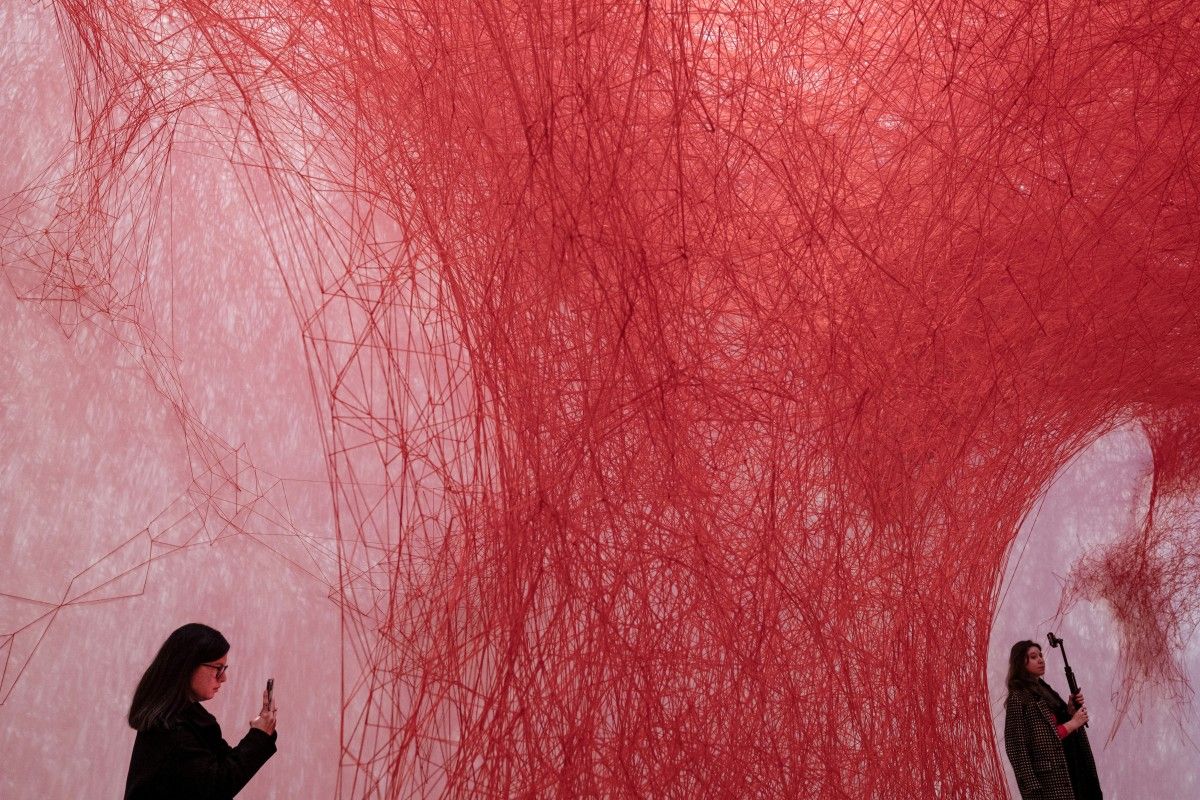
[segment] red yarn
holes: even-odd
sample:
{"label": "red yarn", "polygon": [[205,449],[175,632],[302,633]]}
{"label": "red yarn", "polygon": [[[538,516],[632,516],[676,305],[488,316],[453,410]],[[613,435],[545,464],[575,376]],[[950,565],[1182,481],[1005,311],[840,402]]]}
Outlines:
{"label": "red yarn", "polygon": [[[1004,786],[986,701],[985,659],[997,585],[1020,520],[1058,469],[1098,434],[1139,418],[1154,439],[1157,500],[1196,489],[1199,370],[1197,12],[1192,2],[629,4],[597,3],[173,2],[162,5],[58,1],[79,97],[77,146],[52,179],[9,202],[3,264],[15,288],[71,328],[85,320],[123,338],[180,417],[198,485],[187,511],[221,509],[226,531],[255,531],[260,511],[286,530],[271,484],[191,414],[171,350],[143,299],[165,168],[181,147],[204,147],[239,165],[265,219],[286,220],[268,231],[303,335],[326,438],[341,574],[329,582],[362,674],[344,692],[343,797],[994,797]],[[1090,591],[1113,599],[1135,672],[1178,646],[1196,611],[1193,528],[1155,518],[1135,540],[1085,571]]]}

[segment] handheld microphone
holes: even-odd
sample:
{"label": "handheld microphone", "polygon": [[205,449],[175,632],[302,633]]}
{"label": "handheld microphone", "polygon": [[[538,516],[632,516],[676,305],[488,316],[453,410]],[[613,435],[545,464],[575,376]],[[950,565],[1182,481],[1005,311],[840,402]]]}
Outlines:
{"label": "handheld microphone", "polygon": [[[1064,658],[1065,672],[1070,692],[1072,696],[1076,695],[1079,691],[1079,687],[1072,669],[1067,658],[1064,642],[1062,638],[1056,636],[1053,632],[1048,632],[1048,639],[1049,643],[1052,648],[1061,649]],[[1088,727],[1085,722],[1084,727]]]}

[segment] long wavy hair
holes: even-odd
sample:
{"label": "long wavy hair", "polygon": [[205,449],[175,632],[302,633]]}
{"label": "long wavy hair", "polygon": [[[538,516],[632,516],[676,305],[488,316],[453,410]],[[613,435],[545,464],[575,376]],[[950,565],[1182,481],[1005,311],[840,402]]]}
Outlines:
{"label": "long wavy hair", "polygon": [[170,727],[178,715],[194,701],[191,691],[191,679],[198,665],[224,657],[231,647],[221,632],[201,623],[188,623],[170,634],[141,678],[134,693],[128,717],[129,725],[136,730]]}
{"label": "long wavy hair", "polygon": [[1027,655],[1031,647],[1041,648],[1040,644],[1031,640],[1023,640],[1014,644],[1010,652],[1008,670],[1006,680],[1006,685],[1010,694],[1014,691],[1031,688],[1037,684],[1037,678],[1030,674],[1026,667]]}

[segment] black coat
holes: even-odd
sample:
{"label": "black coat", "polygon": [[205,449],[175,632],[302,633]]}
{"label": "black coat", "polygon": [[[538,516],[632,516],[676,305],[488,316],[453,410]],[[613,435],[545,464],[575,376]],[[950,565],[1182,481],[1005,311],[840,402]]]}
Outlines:
{"label": "black coat", "polygon": [[1006,706],[1004,738],[1006,751],[1013,769],[1023,800],[1103,800],[1086,732],[1081,728],[1059,741],[1055,726],[1068,720],[1067,703],[1042,680],[1035,687],[1010,691]]}
{"label": "black coat", "polygon": [[138,731],[133,749],[124,796],[125,800],[231,800],[276,751],[276,735],[252,728],[235,748],[223,740],[217,720],[197,702],[186,708],[169,727]]}

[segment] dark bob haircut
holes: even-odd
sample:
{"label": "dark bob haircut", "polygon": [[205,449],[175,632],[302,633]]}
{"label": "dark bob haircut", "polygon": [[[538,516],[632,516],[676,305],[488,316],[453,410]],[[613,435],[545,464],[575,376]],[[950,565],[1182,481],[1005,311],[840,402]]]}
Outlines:
{"label": "dark bob haircut", "polygon": [[171,633],[143,675],[135,690],[128,717],[129,725],[136,730],[171,727],[178,714],[194,701],[191,691],[191,679],[198,665],[224,657],[231,647],[221,632],[200,623],[189,623]]}

